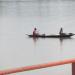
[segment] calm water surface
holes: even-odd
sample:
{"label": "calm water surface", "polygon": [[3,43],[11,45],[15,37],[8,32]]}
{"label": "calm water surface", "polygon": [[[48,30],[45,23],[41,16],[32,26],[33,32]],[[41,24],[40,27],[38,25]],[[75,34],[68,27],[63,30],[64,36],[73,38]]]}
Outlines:
{"label": "calm water surface", "polygon": [[[63,27],[65,33],[66,32],[71,32],[75,33],[75,1],[73,0],[74,1],[69,0],[71,1],[65,0],[67,1],[61,0],[31,0],[26,1],[22,0],[23,1],[13,0],[7,1],[2,0],[4,1],[0,1],[0,69],[4,69],[11,68],[19,67],[36,64],[49,62],[62,60],[64,59],[75,58],[75,36],[70,39],[61,39],[63,40],[56,38],[58,39],[51,39],[53,38],[47,39],[36,39],[28,38],[26,34],[31,34],[33,30],[34,27],[37,27],[39,32],[39,33],[54,34],[58,34],[59,32],[60,27]],[[62,75],[72,75],[71,70],[71,64],[67,64],[69,65],[61,65],[63,66],[49,68],[38,70],[27,72],[20,73],[16,74],[10,74],[13,75]]]}

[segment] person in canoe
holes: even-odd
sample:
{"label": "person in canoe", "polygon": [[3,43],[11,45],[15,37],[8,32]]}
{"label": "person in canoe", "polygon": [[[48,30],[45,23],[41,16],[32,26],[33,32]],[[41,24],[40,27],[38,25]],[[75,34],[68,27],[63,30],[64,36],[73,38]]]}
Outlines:
{"label": "person in canoe", "polygon": [[59,34],[62,35],[63,33],[63,28],[61,27]]}
{"label": "person in canoe", "polygon": [[67,35],[66,33],[63,33],[63,28],[61,26],[60,33],[59,31],[60,36]]}
{"label": "person in canoe", "polygon": [[37,32],[37,28],[34,28],[33,32],[33,36],[35,36],[39,35],[38,30]]}

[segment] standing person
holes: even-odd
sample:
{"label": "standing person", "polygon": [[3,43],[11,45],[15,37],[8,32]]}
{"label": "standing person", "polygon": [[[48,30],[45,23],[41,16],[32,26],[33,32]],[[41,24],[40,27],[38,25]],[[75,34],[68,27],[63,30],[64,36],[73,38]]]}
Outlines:
{"label": "standing person", "polygon": [[61,27],[59,34],[62,35],[63,33],[63,28]]}

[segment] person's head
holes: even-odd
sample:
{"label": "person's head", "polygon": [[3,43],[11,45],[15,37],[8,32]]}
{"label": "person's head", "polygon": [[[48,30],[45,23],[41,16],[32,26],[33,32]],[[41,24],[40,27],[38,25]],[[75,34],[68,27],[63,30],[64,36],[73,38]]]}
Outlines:
{"label": "person's head", "polygon": [[62,26],[61,29],[63,29]]}
{"label": "person's head", "polygon": [[61,27],[60,29],[62,30],[64,28]]}
{"label": "person's head", "polygon": [[34,30],[37,30],[37,28],[34,28]]}

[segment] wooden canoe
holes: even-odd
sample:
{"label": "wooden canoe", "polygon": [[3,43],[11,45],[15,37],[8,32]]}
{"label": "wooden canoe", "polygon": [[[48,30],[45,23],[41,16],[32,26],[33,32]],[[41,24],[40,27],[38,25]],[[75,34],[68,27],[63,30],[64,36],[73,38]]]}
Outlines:
{"label": "wooden canoe", "polygon": [[35,36],[31,34],[32,35],[28,35],[29,37],[36,38],[69,38],[74,35],[75,35],[75,34],[71,34],[59,35],[60,34],[56,35],[44,35],[46,34],[39,35],[35,35]]}

